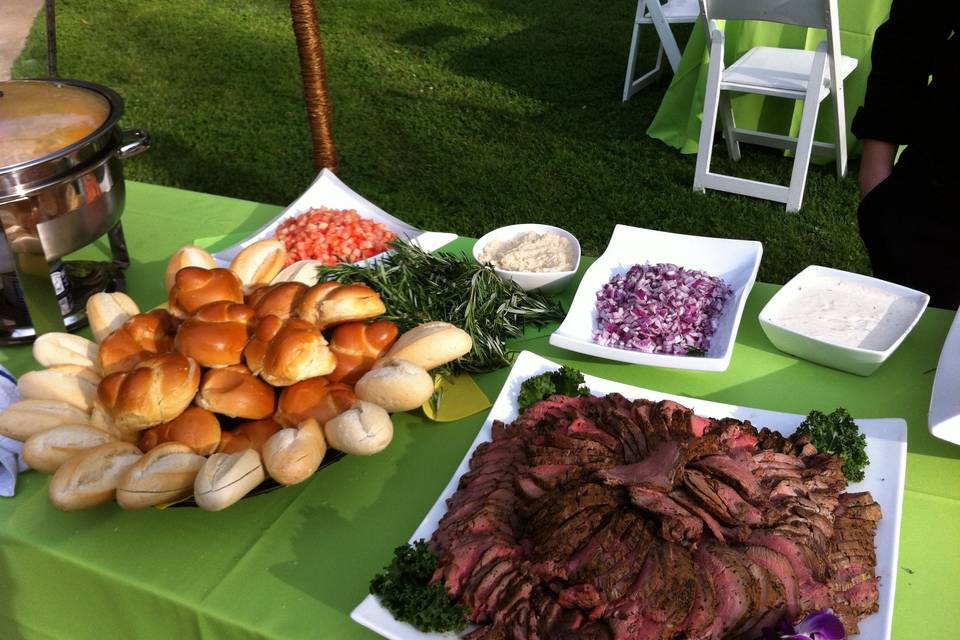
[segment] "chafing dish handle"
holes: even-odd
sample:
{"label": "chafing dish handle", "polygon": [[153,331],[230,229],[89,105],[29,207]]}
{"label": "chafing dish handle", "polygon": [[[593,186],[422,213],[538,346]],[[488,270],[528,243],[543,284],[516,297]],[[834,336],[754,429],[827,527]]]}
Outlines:
{"label": "chafing dish handle", "polygon": [[141,154],[150,148],[151,141],[148,133],[139,129],[121,130],[121,144],[116,153],[117,157],[122,160]]}

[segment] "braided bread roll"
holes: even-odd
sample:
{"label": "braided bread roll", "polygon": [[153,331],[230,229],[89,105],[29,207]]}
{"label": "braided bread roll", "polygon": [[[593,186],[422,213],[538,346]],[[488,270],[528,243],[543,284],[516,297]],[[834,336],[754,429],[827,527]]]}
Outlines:
{"label": "braided bread roll", "polygon": [[136,315],[129,319],[117,330],[104,339],[99,348],[99,366],[103,374],[107,375],[121,371],[127,371],[140,362],[155,355],[172,351],[174,347],[174,338],[177,328],[177,321],[170,313],[163,309],[157,309]]}
{"label": "braided bread roll", "polygon": [[274,413],[276,398],[274,389],[255,375],[243,364],[229,367],[209,370],[204,373],[196,400],[198,406],[213,412],[231,417],[256,420],[266,418]]}
{"label": "braided bread roll", "polygon": [[255,375],[259,375],[268,383],[275,386],[288,386],[302,380],[327,374],[333,371],[336,365],[336,359],[319,329],[306,321],[298,319],[283,320],[275,316],[268,316],[260,320],[254,335],[244,351],[246,364]]}
{"label": "braided bread roll", "polygon": [[248,296],[248,304],[254,308],[257,317],[261,318],[270,315],[276,316],[282,319],[287,319],[295,316],[304,296],[308,292],[309,287],[299,282],[282,282],[257,289]]}
{"label": "braided bread roll", "polygon": [[231,270],[219,268],[209,269],[189,266],[177,271],[174,282],[168,296],[168,306],[172,314],[179,318],[184,318],[194,313],[201,307],[212,302],[223,301],[243,303],[244,299],[241,281]]}
{"label": "braided bread roll", "polygon": [[395,324],[386,320],[379,320],[369,324],[354,322],[339,325],[333,331],[330,341],[330,348],[336,356],[337,364],[335,370],[326,377],[332,382],[342,382],[353,386],[395,342],[399,332]]}
{"label": "braided bread roll", "polygon": [[298,313],[299,317],[324,329],[347,322],[371,319],[385,312],[385,307],[379,294],[368,286],[361,284],[351,284],[345,285],[335,282],[324,282],[312,287],[302,299]]}
{"label": "braided bread roll", "polygon": [[204,456],[209,455],[216,451],[221,439],[221,428],[218,420],[212,412],[199,407],[194,406],[188,408],[178,416],[170,421],[143,431],[138,442],[138,446],[145,454],[158,445],[168,442],[177,442],[189,447],[198,454]]}
{"label": "braided bread roll", "polygon": [[280,395],[275,420],[284,427],[293,427],[310,418],[315,419],[321,427],[327,422],[348,409],[358,399],[350,386],[340,383],[331,383],[327,378],[317,377],[299,382],[284,389]]}
{"label": "braided bread roll", "polygon": [[216,368],[239,364],[243,359],[243,351],[252,332],[255,315],[254,309],[249,306],[228,301],[218,301],[203,306],[181,324],[175,338],[174,347],[177,351],[196,360],[200,366]]}
{"label": "braided bread roll", "polygon": [[167,422],[180,415],[193,401],[200,383],[200,369],[194,360],[174,352],[151,357],[139,363],[131,371],[114,373],[103,379],[98,389],[98,400],[107,411],[117,427],[124,430],[141,430]]}

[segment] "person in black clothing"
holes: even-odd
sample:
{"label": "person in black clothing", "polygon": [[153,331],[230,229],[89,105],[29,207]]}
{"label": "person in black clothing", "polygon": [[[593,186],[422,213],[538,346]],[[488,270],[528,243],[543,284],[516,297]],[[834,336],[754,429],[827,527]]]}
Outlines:
{"label": "person in black clothing", "polygon": [[[956,309],[960,303],[960,262],[954,253],[960,239],[960,200],[956,191],[960,185],[960,3],[955,0],[893,0],[888,20],[877,29],[873,42],[872,70],[868,80],[865,102],[853,120],[853,132],[863,143],[859,177],[861,201],[858,213],[860,231],[877,277],[927,292],[934,306]],[[899,145],[907,146],[894,165]]]}

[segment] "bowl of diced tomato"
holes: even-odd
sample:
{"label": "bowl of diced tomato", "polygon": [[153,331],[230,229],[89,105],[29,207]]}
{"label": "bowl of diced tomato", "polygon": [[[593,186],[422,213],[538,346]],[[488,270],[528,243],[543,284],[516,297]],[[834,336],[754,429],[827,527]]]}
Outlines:
{"label": "bowl of diced tomato", "polygon": [[325,207],[317,207],[285,219],[276,228],[274,237],[283,243],[287,251],[287,265],[303,260],[315,260],[327,266],[343,262],[357,262],[377,255],[387,250],[389,242],[395,239],[396,234],[380,222],[360,216],[356,210],[333,209]]}

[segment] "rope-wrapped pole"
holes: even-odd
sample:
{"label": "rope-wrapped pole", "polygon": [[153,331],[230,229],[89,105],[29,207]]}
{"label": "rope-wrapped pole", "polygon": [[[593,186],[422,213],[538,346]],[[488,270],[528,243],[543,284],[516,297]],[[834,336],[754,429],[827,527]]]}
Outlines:
{"label": "rope-wrapped pole", "polygon": [[293,28],[297,44],[307,112],[313,146],[313,161],[317,171],[326,168],[334,172],[338,171],[338,161],[332,134],[330,105],[327,92],[326,75],[323,52],[314,0],[291,0],[290,5]]}

